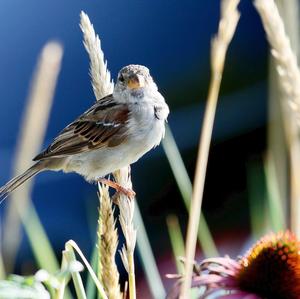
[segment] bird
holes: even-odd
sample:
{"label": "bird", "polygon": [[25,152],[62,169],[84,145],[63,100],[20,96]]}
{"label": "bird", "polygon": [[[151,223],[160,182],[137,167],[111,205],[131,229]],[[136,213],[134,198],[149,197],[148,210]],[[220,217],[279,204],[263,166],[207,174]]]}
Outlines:
{"label": "bird", "polygon": [[152,77],[148,68],[141,65],[132,64],[122,68],[119,72],[112,94],[108,95],[97,101],[86,111],[64,128],[46,149],[33,158],[34,164],[23,173],[12,179],[0,188],[0,199],[3,200],[12,192],[26,181],[41,172],[48,170],[78,173],[91,183],[100,181],[130,196],[136,194],[131,190],[124,188],[115,182],[104,178],[109,174],[135,162],[151,149],[159,145],[165,133],[165,126],[169,112],[169,108]]}

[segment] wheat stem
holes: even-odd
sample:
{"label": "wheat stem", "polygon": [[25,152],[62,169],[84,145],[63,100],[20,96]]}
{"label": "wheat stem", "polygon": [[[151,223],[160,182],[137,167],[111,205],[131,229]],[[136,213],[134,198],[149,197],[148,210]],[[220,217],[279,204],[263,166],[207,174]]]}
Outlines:
{"label": "wheat stem", "polygon": [[100,262],[101,269],[100,273],[101,281],[103,285],[108,298],[113,299],[121,299],[122,295],[120,291],[119,280],[119,273],[115,261],[115,255],[117,250],[118,242],[118,236],[116,228],[115,229],[114,211],[111,200],[109,196],[108,187],[98,185],[100,194],[100,211],[98,240],[98,244],[101,264]]}
{"label": "wheat stem", "polygon": [[206,172],[208,156],[211,139],[214,120],[217,102],[224,65],[226,52],[229,44],[232,38],[239,19],[239,14],[237,10],[237,6],[240,0],[223,0],[221,10],[221,19],[219,25],[219,30],[217,36],[212,40],[211,57],[211,61],[212,77],[207,100],[207,104],[204,116],[203,124],[198,152],[198,157],[196,165],[196,172],[194,182],[194,186],[190,210],[186,243],[185,268],[185,278],[181,287],[180,298],[183,299],[189,298],[189,291],[191,284],[194,257],[196,248],[197,234],[200,218],[201,209]]}
{"label": "wheat stem", "polygon": [[289,153],[290,163],[290,168],[291,216],[291,228],[296,235],[300,237],[300,185],[298,181],[300,174],[300,143],[298,134],[300,122],[300,71],[297,62],[297,58],[292,49],[290,41],[285,31],[284,25],[279,13],[277,6],[273,0],[257,0],[253,3],[260,14],[267,37],[272,49],[271,52],[275,62],[282,94],[281,105],[284,118],[284,126]]}
{"label": "wheat stem", "polygon": [[[123,263],[126,270],[128,274],[129,290],[129,299],[136,299],[135,280],[134,257],[134,251],[136,243],[137,232],[134,226],[133,221],[135,205],[135,200],[131,198],[130,200],[125,194],[119,194],[118,199],[117,199],[120,212],[119,218],[121,227],[125,238],[125,244],[120,252]],[[128,189],[132,188],[131,176],[130,171],[130,166],[121,169],[115,172],[114,175],[116,182],[122,186]]]}
{"label": "wheat stem", "polygon": [[135,272],[134,257],[133,252],[129,251],[127,254],[128,263],[129,269],[128,277],[129,285],[129,298],[132,299],[136,299],[136,293],[135,276]]}

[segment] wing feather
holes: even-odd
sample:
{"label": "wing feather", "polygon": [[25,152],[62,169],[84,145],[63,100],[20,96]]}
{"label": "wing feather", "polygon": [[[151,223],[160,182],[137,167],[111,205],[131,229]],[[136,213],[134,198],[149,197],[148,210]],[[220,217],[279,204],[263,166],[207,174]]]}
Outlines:
{"label": "wing feather", "polygon": [[33,161],[41,160],[52,157],[58,157],[71,155],[85,152],[105,147],[113,147],[117,146],[125,140],[128,136],[128,126],[129,110],[127,104],[120,104],[115,101],[112,95],[110,95],[97,102],[89,109],[63,130],[54,140],[47,149],[35,157]]}

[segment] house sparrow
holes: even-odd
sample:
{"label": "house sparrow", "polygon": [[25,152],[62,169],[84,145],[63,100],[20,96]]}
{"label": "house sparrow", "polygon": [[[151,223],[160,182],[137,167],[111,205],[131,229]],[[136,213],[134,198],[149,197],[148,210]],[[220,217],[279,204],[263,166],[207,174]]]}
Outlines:
{"label": "house sparrow", "polygon": [[7,184],[0,188],[0,199],[4,199],[13,191],[27,180],[40,172],[47,170],[70,172],[75,172],[83,176],[88,182],[102,181],[120,191],[126,192],[122,186],[104,179],[106,175],[135,162],[148,151],[159,144],[165,133],[165,123],[170,110],[149,73],[149,69],[140,65],[128,65],[120,70],[114,89],[113,94],[107,96],[98,101],[89,109],[67,126],[54,140],[47,149],[36,156],[32,161],[38,161],[22,174],[10,180]]}

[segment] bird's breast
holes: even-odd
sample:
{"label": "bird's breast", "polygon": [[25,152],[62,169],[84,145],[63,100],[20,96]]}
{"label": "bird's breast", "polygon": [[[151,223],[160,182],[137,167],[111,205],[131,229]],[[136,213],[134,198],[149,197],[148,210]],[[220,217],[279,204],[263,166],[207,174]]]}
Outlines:
{"label": "bird's breast", "polygon": [[127,130],[128,136],[120,145],[113,147],[104,147],[92,151],[74,155],[72,157],[69,161],[67,167],[69,171],[74,171],[84,176],[87,180],[91,181],[104,176],[119,169],[135,162],[147,152],[160,143],[161,140],[164,133],[164,121],[157,119],[154,114],[154,107],[139,106],[132,109],[130,118],[127,124]]}

